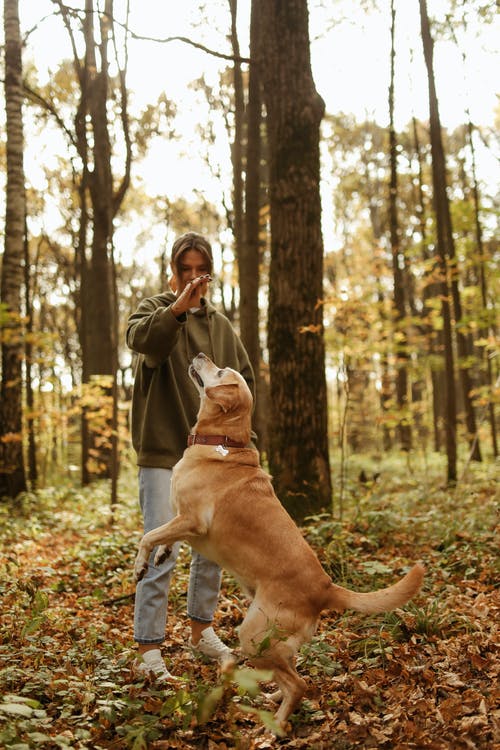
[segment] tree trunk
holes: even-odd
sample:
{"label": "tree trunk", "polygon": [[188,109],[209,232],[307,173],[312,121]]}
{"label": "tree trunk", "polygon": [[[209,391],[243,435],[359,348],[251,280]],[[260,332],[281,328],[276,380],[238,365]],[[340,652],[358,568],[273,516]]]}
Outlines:
{"label": "tree trunk", "polygon": [[[440,395],[445,389],[442,369],[436,369],[435,361],[444,347],[442,332],[433,330],[432,326],[429,322],[431,311],[429,301],[439,295],[440,285],[431,280],[435,275],[435,269],[429,269],[427,273],[428,279],[424,285],[423,294],[423,304],[421,316],[422,320],[420,327],[426,339],[427,351],[430,361],[430,373],[432,393],[433,425],[433,446],[435,451],[440,452],[442,441],[442,434],[441,423],[444,423],[444,413],[442,399]],[[418,228],[421,236],[422,258],[426,266],[430,257],[428,246],[428,238],[426,226],[426,206],[424,194],[423,162],[416,119],[412,118],[412,128],[415,151],[417,157],[418,169],[417,198],[415,202],[416,206],[416,214],[418,218]]]}
{"label": "tree trunk", "polygon": [[[390,429],[385,418],[389,410],[392,397],[393,385],[390,374],[388,352],[389,348],[387,331],[389,326],[385,312],[385,285],[381,280],[385,273],[385,260],[382,264],[375,256],[374,261],[374,271],[376,279],[377,297],[383,329],[381,336],[380,367],[380,378],[381,384],[379,400],[382,416],[382,447],[385,453],[392,449],[392,437]],[[384,233],[384,223],[381,214],[381,203],[379,198],[381,190],[378,180],[372,181],[369,158],[364,149],[361,156],[364,169],[364,184],[367,191],[370,222],[376,249],[379,246]]]}
{"label": "tree trunk", "polygon": [[240,334],[255,372],[257,397],[254,418],[254,426],[259,439],[259,450],[265,454],[268,450],[267,427],[268,398],[266,381],[262,374],[262,355],[260,341],[259,278],[260,262],[261,150],[262,102],[259,69],[256,63],[258,35],[258,12],[252,2],[250,33],[250,56],[251,60],[248,87],[246,167],[244,232],[239,261],[240,307]]}
{"label": "tree trunk", "polygon": [[458,282],[458,276],[457,259],[455,253],[450,216],[450,223],[448,227],[449,242],[452,252],[450,256],[451,280],[451,290],[455,317],[458,360],[459,373],[465,412],[465,420],[469,445],[471,452],[471,459],[477,461],[482,460],[474,406],[473,406],[471,393],[473,388],[473,380],[467,362],[469,348],[466,335],[459,327],[463,317],[462,313],[461,298]]}
{"label": "tree trunk", "polygon": [[[479,281],[484,316],[478,334],[480,339],[486,340],[490,332],[495,336],[495,324],[489,325],[491,317],[488,313],[488,300],[486,276],[484,267],[485,263],[484,247],[480,214],[479,188],[476,169],[476,156],[474,144],[474,129],[468,105],[465,109],[467,117],[467,134],[471,156],[472,190],[474,209],[474,224],[476,244],[476,276]],[[488,416],[490,427],[493,453],[494,457],[498,458],[498,448],[494,401],[491,395],[488,401]],[[484,344],[481,348],[481,357],[485,363],[485,375],[484,380],[489,389],[493,391],[494,381],[491,360]],[[455,28],[448,16],[448,27],[457,48],[460,46],[455,32]],[[467,59],[466,52],[462,48],[461,53],[464,69],[467,70]],[[474,452],[476,447],[474,442],[471,457],[480,461],[480,454]],[[467,26],[466,16],[462,15],[464,30]]]}
{"label": "tree trunk", "polygon": [[389,130],[390,183],[389,190],[389,218],[390,240],[392,254],[394,306],[395,310],[396,344],[395,354],[396,366],[396,397],[399,414],[397,429],[398,442],[404,451],[409,451],[411,447],[411,428],[409,418],[408,398],[407,349],[407,339],[404,320],[406,315],[403,265],[400,260],[401,250],[397,208],[398,187],[397,172],[397,143],[394,122],[394,97],[395,53],[394,41],[395,31],[395,17],[394,0],[391,0],[391,43],[389,101],[389,115],[390,119]]}
{"label": "tree trunk", "polygon": [[[101,40],[99,46],[101,67],[98,71],[96,56],[96,43],[94,37],[94,27],[93,0],[86,0],[86,40],[87,62],[91,69],[88,104],[93,136],[93,168],[90,174],[89,186],[93,212],[93,232],[91,250],[91,262],[89,267],[88,308],[85,312],[88,317],[87,333],[90,338],[87,342],[87,355],[90,374],[112,374],[114,357],[113,327],[113,296],[110,251],[113,231],[112,218],[113,181],[111,170],[111,149],[108,128],[107,106],[108,102],[108,58],[107,54],[108,30],[106,19],[101,18]],[[107,13],[112,11],[111,3],[107,1]]]}
{"label": "tree trunk", "polygon": [[238,0],[229,0],[231,20],[231,45],[234,58],[233,69],[234,103],[234,139],[231,149],[231,156],[233,175],[233,230],[235,245],[235,253],[238,260],[241,254],[241,247],[243,243],[243,156],[244,124],[245,106],[242,73],[241,69],[239,41],[237,31],[237,14]]}
{"label": "tree trunk", "polygon": [[26,315],[26,329],[25,354],[26,408],[27,416],[26,420],[27,442],[28,476],[31,490],[36,489],[38,484],[37,451],[36,436],[34,420],[34,410],[35,403],[32,376],[33,350],[32,336],[33,332],[33,312],[30,279],[30,264],[29,245],[27,235],[27,227],[25,221],[24,242],[24,291]]}
{"label": "tree trunk", "polygon": [[6,197],[5,238],[0,289],[0,300],[4,309],[0,308],[2,358],[2,373],[0,391],[0,497],[14,498],[27,489],[23,453],[22,386],[23,336],[21,313],[26,202],[24,179],[23,150],[23,126],[22,111],[23,97],[21,43],[18,4],[18,0],[4,0],[5,65],[6,141],[7,172]]}
{"label": "tree trunk", "polygon": [[448,224],[449,208],[446,190],[445,160],[441,134],[441,130],[433,67],[433,45],[427,12],[426,0],[420,0],[421,32],[428,79],[433,186],[433,198],[436,220],[437,248],[437,259],[441,275],[441,289],[446,386],[445,393],[446,408],[445,415],[445,424],[448,482],[453,483],[457,478],[457,444],[456,403],[450,298],[447,263],[448,253],[448,234],[446,228]]}
{"label": "tree trunk", "polygon": [[[105,394],[116,399],[115,379],[117,366],[116,284],[113,267],[113,219],[124,197],[130,181],[131,147],[128,122],[125,71],[118,68],[119,91],[115,98],[120,101],[121,124],[125,146],[125,170],[121,181],[115,192],[111,163],[112,155],[108,112],[109,100],[108,45],[113,16],[113,1],[106,0],[104,11],[100,16],[95,12],[93,0],[86,0],[83,30],[85,57],[83,63],[79,58],[67,8],[57,0],[70,37],[74,54],[74,65],[80,86],[81,96],[75,119],[76,144],[83,166],[80,190],[81,222],[77,257],[80,269],[81,314],[79,328],[82,351],[82,381],[89,384],[96,376],[109,376],[102,381]],[[103,439],[98,449],[87,411],[84,407],[82,415],[82,481],[87,484],[93,474],[110,477],[113,470],[113,440]],[[87,258],[87,230],[90,215],[92,220],[91,258]],[[94,25],[96,17],[99,21],[100,43],[95,42]],[[91,467],[89,460],[91,452],[97,457],[97,466]],[[114,406],[109,413],[109,431],[113,435],[112,414]]]}
{"label": "tree trunk", "polygon": [[[476,245],[477,271],[481,292],[481,298],[484,316],[488,321],[488,293],[485,269],[485,253],[480,213],[480,206],[479,189],[476,171],[476,160],[473,136],[473,126],[469,116],[468,123],[468,137],[472,160],[472,168],[474,215],[474,221]],[[490,397],[488,404],[488,416],[491,434],[493,457],[498,458],[498,448],[494,400]],[[490,389],[493,390],[494,381],[491,360],[485,347],[481,346],[482,357],[485,362],[486,375],[485,380]],[[487,339],[490,331],[495,335],[494,325],[488,327],[484,326],[479,329],[479,336],[485,340]]]}
{"label": "tree trunk", "polygon": [[[92,152],[93,168],[89,173],[89,184],[93,218],[90,262],[87,266],[86,276],[87,286],[84,295],[87,304],[82,310],[82,316],[86,319],[84,327],[87,337],[84,349],[86,360],[86,369],[89,374],[88,383],[97,375],[110,375],[109,383],[103,380],[103,395],[111,395],[116,342],[114,334],[115,326],[113,311],[114,294],[110,253],[112,246],[112,204],[113,190],[111,168],[111,149],[108,130],[107,106],[108,98],[108,19],[101,16],[100,71],[97,66],[94,33],[93,0],[86,0],[85,36],[86,50],[86,64],[88,68],[88,97],[87,104],[92,126],[93,142]],[[88,421],[88,412],[84,411],[83,418],[87,423],[89,452],[82,455],[82,477],[97,476],[110,477],[110,444],[105,442],[97,449],[97,438],[92,423]],[[112,4],[108,0],[105,10],[111,14]]]}
{"label": "tree trunk", "polygon": [[316,91],[311,73],[307,5],[306,0],[258,0],[260,28],[259,68],[266,108],[270,161],[269,187],[271,220],[271,254],[268,323],[272,427],[269,438],[269,463],[279,497],[294,517],[300,519],[331,505],[331,481],[329,465],[327,426],[327,405],[322,303],[323,295],[323,243],[321,229],[319,130],[325,104]]}

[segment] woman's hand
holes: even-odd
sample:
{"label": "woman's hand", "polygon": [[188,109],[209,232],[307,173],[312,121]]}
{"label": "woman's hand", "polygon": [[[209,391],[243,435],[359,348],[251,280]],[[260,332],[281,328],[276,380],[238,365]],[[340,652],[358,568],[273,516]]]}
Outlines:
{"label": "woman's hand", "polygon": [[177,298],[171,308],[172,312],[176,317],[181,315],[193,307],[201,307],[201,299],[206,293],[208,288],[208,284],[213,278],[208,274],[204,274],[187,282],[182,290],[178,294]]}

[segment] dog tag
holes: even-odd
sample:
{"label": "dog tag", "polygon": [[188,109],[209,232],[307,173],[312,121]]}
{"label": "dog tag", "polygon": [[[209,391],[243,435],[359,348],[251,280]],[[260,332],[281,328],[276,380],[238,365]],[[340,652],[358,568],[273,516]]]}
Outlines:
{"label": "dog tag", "polygon": [[225,456],[230,452],[222,445],[220,443],[215,449],[220,455]]}

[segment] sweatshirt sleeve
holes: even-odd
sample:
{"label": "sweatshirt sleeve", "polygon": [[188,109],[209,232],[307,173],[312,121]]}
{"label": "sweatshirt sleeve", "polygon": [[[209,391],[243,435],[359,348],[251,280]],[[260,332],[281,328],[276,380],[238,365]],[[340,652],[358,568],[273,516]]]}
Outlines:
{"label": "sweatshirt sleeve", "polygon": [[141,302],[136,312],[131,315],[128,320],[126,336],[127,345],[134,351],[145,356],[145,362],[148,367],[154,368],[166,360],[176,343],[184,322],[176,318],[171,311],[171,305],[168,301],[157,298],[147,298]]}

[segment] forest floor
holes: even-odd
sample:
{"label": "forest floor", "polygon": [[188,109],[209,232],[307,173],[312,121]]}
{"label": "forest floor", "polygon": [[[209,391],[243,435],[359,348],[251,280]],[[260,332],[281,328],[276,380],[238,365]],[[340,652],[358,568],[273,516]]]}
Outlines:
{"label": "forest floor", "polygon": [[[412,465],[397,457],[381,461],[376,482],[359,483],[359,465],[353,464],[340,504],[337,487],[334,514],[311,519],[302,531],[336,582],[364,591],[390,584],[418,559],[428,568],[422,593],[403,609],[381,616],[323,613],[315,639],[301,650],[298,668],[308,685],[308,695],[291,719],[289,733],[279,738],[273,732],[272,706],[266,700],[260,675],[243,662],[232,676],[221,676],[214,664],[196,660],[187,648],[188,630],[185,612],[189,549],[182,549],[172,586],[165,656],[172,671],[182,679],[179,687],[159,686],[134,677],[132,568],[140,532],[135,473],[131,471],[121,479],[119,503],[110,526],[109,491],[105,483],[83,490],[64,484],[22,497],[14,510],[0,504],[0,747],[18,750],[29,748],[147,748],[250,749],[293,748],[348,750],[355,748],[490,750],[500,747],[499,561],[498,510],[498,465],[470,466],[454,490],[443,487],[444,466],[438,460]],[[215,629],[230,645],[237,646],[237,628],[247,604],[230,578],[225,575]]]}

